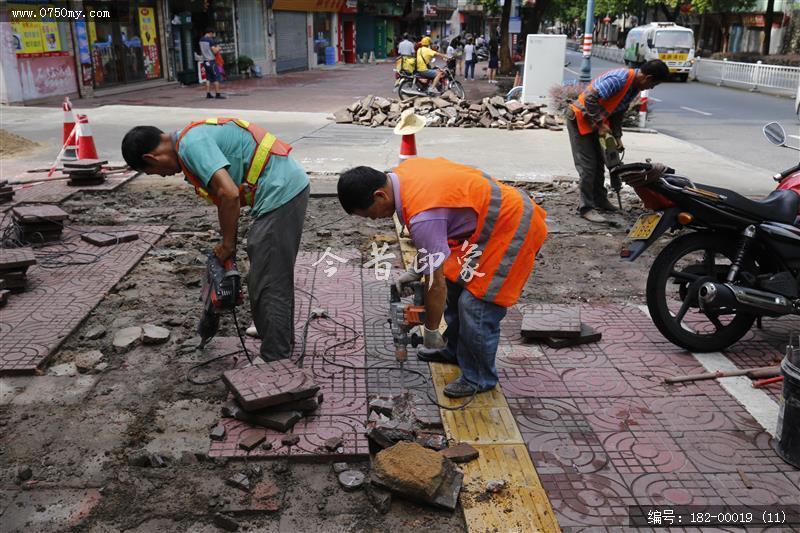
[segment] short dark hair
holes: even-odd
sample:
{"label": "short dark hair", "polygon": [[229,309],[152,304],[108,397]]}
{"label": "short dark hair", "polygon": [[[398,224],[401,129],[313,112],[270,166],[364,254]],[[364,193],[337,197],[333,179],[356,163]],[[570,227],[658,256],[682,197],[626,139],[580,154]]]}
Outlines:
{"label": "short dark hair", "polygon": [[125,136],[122,141],[121,149],[123,157],[126,162],[133,170],[142,171],[146,165],[143,156],[148,153],[153,151],[160,144],[163,131],[156,127],[152,126],[136,126],[129,131]]}
{"label": "short dark hair", "polygon": [[386,185],[388,177],[385,173],[366,166],[358,166],[345,171],[341,175],[338,181],[337,190],[339,200],[343,208],[348,214],[352,214],[356,209],[361,210],[367,209],[373,204],[374,200],[373,196],[374,192]]}
{"label": "short dark hair", "polygon": [[208,27],[205,29],[205,33],[215,33],[215,29],[212,27]]}
{"label": "short dark hair", "polygon": [[668,66],[662,60],[654,59],[644,63],[640,69],[643,74],[650,76],[658,83],[668,81],[670,74]]}

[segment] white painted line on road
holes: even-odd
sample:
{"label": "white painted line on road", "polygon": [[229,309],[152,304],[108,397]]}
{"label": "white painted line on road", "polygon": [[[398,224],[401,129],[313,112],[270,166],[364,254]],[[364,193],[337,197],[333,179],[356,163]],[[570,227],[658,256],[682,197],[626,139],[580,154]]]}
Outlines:
{"label": "white painted line on road", "polygon": [[662,102],[662,100],[658,98],[654,97],[648,97],[648,99],[658,103]]}
{"label": "white painted line on road", "polygon": [[580,76],[580,72],[578,72],[569,68],[565,67],[565,71],[566,70],[571,73],[577,76]]}
{"label": "white painted line on road", "polygon": [[798,139],[800,140],[800,135],[793,135],[789,134],[788,137]]}
{"label": "white painted line on road", "polygon": [[[717,382],[744,407],[747,412],[770,434],[774,437],[776,431],[779,411],[779,405],[762,389],[753,388],[751,380],[745,376],[718,378]],[[714,352],[712,353],[692,353],[693,357],[704,367],[707,372],[728,371],[741,370],[722,353]],[[636,305],[640,310],[649,317],[649,311],[646,305]]]}
{"label": "white painted line on road", "polygon": [[713,113],[706,112],[692,108],[683,106],[681,106],[681,109],[692,112],[700,114],[706,116],[711,116],[712,114]]}

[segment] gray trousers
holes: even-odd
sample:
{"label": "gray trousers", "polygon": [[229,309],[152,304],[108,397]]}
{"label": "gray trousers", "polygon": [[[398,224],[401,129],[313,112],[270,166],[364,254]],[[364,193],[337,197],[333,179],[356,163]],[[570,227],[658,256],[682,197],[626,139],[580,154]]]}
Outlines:
{"label": "gray trousers", "polygon": [[308,186],[286,204],[258,218],[252,223],[247,236],[247,253],[250,260],[248,287],[252,315],[255,326],[262,339],[260,354],[264,360],[273,361],[290,357],[293,348],[294,334],[294,266],[299,249],[310,190]]}
{"label": "gray trousers", "polygon": [[579,212],[583,213],[602,205],[607,202],[607,191],[604,185],[605,175],[604,157],[597,132],[592,132],[586,135],[580,135],[576,121],[567,119],[567,127],[575,166],[580,177],[579,190],[580,195]]}

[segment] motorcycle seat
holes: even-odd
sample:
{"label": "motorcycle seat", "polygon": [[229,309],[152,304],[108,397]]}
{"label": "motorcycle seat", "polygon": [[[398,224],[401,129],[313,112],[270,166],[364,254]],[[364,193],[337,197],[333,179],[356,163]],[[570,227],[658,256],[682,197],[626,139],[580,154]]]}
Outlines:
{"label": "motorcycle seat", "polygon": [[753,215],[760,220],[779,222],[792,225],[798,215],[798,208],[800,204],[800,196],[791,190],[775,190],[762,200],[751,200],[732,191],[711,186],[698,184],[699,187],[725,196],[725,203],[737,210]]}

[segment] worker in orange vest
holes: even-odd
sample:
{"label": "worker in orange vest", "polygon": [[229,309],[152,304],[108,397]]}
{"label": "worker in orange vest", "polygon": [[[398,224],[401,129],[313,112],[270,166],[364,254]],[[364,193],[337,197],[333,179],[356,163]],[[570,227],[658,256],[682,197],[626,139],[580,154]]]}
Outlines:
{"label": "worker in orange vest", "polygon": [[[397,281],[398,286],[425,278],[425,323],[423,327],[424,348],[418,351],[418,358],[423,361],[458,364],[462,375],[443,389],[448,397],[462,397],[493,389],[498,381],[495,361],[500,335],[500,323],[509,307],[517,301],[533,269],[535,257],[546,237],[545,211],[534,203],[525,192],[499,182],[477,169],[440,158],[417,158],[408,159],[388,173],[362,166],[345,171],[338,180],[338,197],[346,213],[373,219],[396,217],[407,227],[418,252],[414,267],[403,273]],[[439,333],[442,316],[448,325],[444,335]]]}
{"label": "worker in orange vest", "polygon": [[615,211],[616,207],[608,200],[607,191],[604,185],[605,175],[604,156],[599,139],[609,133],[616,138],[619,149],[623,146],[621,142],[623,118],[630,104],[642,90],[650,89],[669,78],[669,68],[662,60],[650,60],[638,69],[626,68],[612,70],[603,74],[591,82],[588,86],[570,106],[567,112],[567,126],[574,162],[580,178],[580,195],[579,212],[582,217],[592,222],[602,223],[607,220],[596,210]]}
{"label": "worker in orange vest", "polygon": [[137,171],[164,176],[182,173],[200,197],[216,205],[223,239],[214,249],[215,256],[222,262],[236,254],[240,213],[242,207],[248,207],[253,222],[247,234],[247,253],[250,260],[248,288],[254,324],[247,333],[262,338],[260,354],[267,361],[288,358],[292,353],[294,330],[294,266],[299,247],[310,190],[308,177],[302,167],[289,154],[292,148],[261,127],[243,120],[231,118],[213,118],[192,123],[174,132],[166,133],[154,126],[137,126],[127,133],[122,142],[122,154],[128,165]]}

